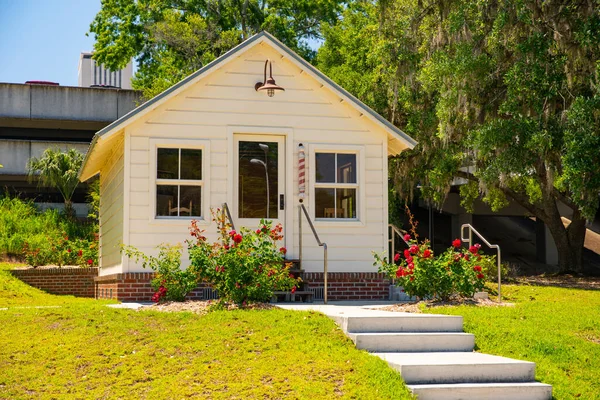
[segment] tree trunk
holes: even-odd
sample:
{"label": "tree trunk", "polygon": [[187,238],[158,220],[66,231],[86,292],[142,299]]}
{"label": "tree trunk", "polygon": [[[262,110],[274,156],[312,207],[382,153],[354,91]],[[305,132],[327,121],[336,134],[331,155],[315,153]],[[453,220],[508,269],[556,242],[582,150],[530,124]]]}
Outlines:
{"label": "tree trunk", "polygon": [[73,202],[70,200],[65,200],[64,205],[64,213],[67,218],[72,220],[75,218],[75,214],[73,206]]}
{"label": "tree trunk", "polygon": [[552,212],[544,221],[548,227],[556,245],[558,254],[558,265],[560,273],[582,272],[583,268],[583,250],[586,231],[585,222],[579,211],[575,211],[569,227],[565,227],[557,209],[556,212]]}

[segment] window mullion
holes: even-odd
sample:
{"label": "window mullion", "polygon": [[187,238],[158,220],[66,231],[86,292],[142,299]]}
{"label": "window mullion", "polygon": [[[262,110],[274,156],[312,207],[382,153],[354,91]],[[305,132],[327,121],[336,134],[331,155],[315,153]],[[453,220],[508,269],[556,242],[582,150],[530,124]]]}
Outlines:
{"label": "window mullion", "polygon": [[177,215],[179,218],[180,214],[180,206],[181,202],[180,195],[180,185],[178,185],[177,188]]}

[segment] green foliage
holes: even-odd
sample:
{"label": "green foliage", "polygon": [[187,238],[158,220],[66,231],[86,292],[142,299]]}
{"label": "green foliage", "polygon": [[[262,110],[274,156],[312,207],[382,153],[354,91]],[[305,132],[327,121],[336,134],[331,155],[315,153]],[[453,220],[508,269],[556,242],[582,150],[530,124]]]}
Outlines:
{"label": "green foliage", "polygon": [[494,258],[479,254],[480,245],[474,245],[467,250],[460,248],[460,240],[456,239],[451,247],[438,256],[434,255],[427,241],[419,243],[416,239],[410,239],[410,248],[405,250],[402,257],[400,253],[394,254],[394,260],[390,261],[374,252],[375,261],[374,266],[378,266],[378,270],[388,276],[410,296],[415,296],[419,298],[432,298],[446,300],[453,296],[472,297],[474,293],[483,289],[485,279],[486,268],[494,263]]}
{"label": "green foliage", "polygon": [[298,281],[289,271],[290,264],[284,264],[285,247],[277,247],[277,242],[283,238],[281,224],[273,227],[271,221],[261,220],[259,228],[255,231],[242,227],[240,232],[231,230],[231,226],[223,210],[219,209],[213,212],[213,219],[217,224],[220,240],[214,244],[210,244],[194,222],[190,230],[195,241],[188,241],[189,254],[193,269],[201,279],[207,282],[217,290],[221,301],[232,302],[238,304],[249,302],[268,302],[272,297],[274,291],[283,290],[291,290],[295,291]]}
{"label": "green foliage", "polygon": [[69,216],[73,217],[73,212],[71,200],[73,194],[79,183],[79,171],[83,163],[83,154],[72,148],[64,152],[57,148],[47,148],[40,159],[33,157],[28,161],[27,166],[30,178],[38,176],[40,184],[50,186],[56,188],[62,194],[65,204],[65,213]]}
{"label": "green foliage", "polygon": [[[17,198],[0,197],[0,256],[10,257],[23,260],[32,266],[49,265],[66,265],[97,266],[98,258],[98,239],[96,234],[97,224],[79,222],[64,216],[56,210],[38,211],[32,201],[24,201]],[[67,254],[70,248],[73,254]],[[78,255],[81,249],[82,255]],[[68,240],[64,240],[66,236]]]}
{"label": "green foliage", "polygon": [[[467,209],[479,194],[496,211],[514,200],[549,226],[561,253],[562,269],[581,266],[582,230],[581,218],[593,219],[598,209],[600,171],[597,167],[600,150],[599,117],[600,75],[600,2],[565,5],[555,3],[474,1],[446,2],[403,0],[351,3],[343,12],[341,21],[323,27],[325,41],[317,56],[319,68],[397,126],[413,136],[419,143],[414,149],[403,153],[390,162],[390,172],[396,191],[403,197],[411,197],[418,183],[425,197],[441,205],[454,178],[461,177],[473,182],[461,191]],[[573,220],[581,233],[566,232],[555,209],[556,200],[575,210]]]}
{"label": "green foliage", "polygon": [[[330,399],[338,397],[361,399],[413,399],[399,374],[379,358],[357,349],[332,320],[317,312],[286,311],[281,309],[258,310],[214,311],[202,316],[186,312],[169,313],[150,311],[137,312],[105,307],[110,301],[50,295],[34,288],[11,276],[7,270],[15,265],[0,264],[0,307],[9,309],[0,311],[0,366],[3,372],[0,398],[17,399],[34,397],[121,398],[151,397],[155,399],[194,398],[229,398],[262,399],[269,398]],[[50,308],[33,308],[42,306],[61,306]]]}
{"label": "green foliage", "polygon": [[197,287],[198,283],[198,278],[195,272],[191,268],[181,269],[182,245],[176,245],[174,246],[163,244],[158,247],[158,254],[156,257],[147,255],[132,246],[123,245],[121,249],[124,254],[136,262],[141,262],[143,268],[149,268],[155,271],[155,276],[152,280],[151,283],[156,292],[152,299],[156,302],[161,300],[184,301],[187,294]]}
{"label": "green foliage", "polygon": [[114,70],[122,68],[134,57],[138,62],[138,69],[132,82],[135,89],[142,90],[146,99],[153,97],[256,33],[266,29],[305,58],[312,60],[315,54],[307,44],[307,40],[320,39],[321,22],[334,22],[344,2],[337,0],[278,0],[269,2],[258,0],[209,2],[193,0],[183,0],[175,2],[168,0],[103,0],[101,9],[89,28],[96,41],[94,48],[94,59]]}

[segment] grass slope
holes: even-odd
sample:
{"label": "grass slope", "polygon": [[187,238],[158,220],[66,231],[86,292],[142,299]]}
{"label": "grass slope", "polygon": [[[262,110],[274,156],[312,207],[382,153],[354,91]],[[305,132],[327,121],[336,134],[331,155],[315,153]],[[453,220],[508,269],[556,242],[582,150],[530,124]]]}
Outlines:
{"label": "grass slope", "polygon": [[[9,308],[0,312],[0,398],[14,399],[29,398],[145,398],[162,399],[195,397],[220,399],[275,398],[324,399],[337,398],[386,399],[405,399],[412,398],[398,373],[389,368],[384,361],[356,349],[330,319],[318,313],[277,310],[263,311],[217,311],[202,317],[189,313],[136,312],[105,307],[105,302],[45,294],[14,279],[7,273],[7,264],[0,267],[0,306]],[[56,308],[33,308],[24,306],[60,305]]]}
{"label": "grass slope", "polygon": [[464,316],[464,331],[475,334],[477,351],[536,362],[536,379],[552,385],[555,399],[600,399],[600,291],[571,289],[552,287],[505,285],[502,290],[505,300],[516,303],[515,307],[499,307],[495,308],[466,306],[435,308],[426,312]]}

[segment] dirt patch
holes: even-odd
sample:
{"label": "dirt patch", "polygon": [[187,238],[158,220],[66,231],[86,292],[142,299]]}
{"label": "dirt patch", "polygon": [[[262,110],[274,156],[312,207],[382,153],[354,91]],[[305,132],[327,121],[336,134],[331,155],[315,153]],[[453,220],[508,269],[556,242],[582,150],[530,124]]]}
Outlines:
{"label": "dirt patch", "polygon": [[238,309],[255,310],[263,310],[276,308],[274,305],[265,303],[251,303],[241,307],[235,304],[226,303],[220,306],[216,301],[207,300],[209,301],[200,301],[188,300],[190,301],[178,302],[166,302],[143,306],[138,310],[150,310],[166,312],[176,312],[187,311],[202,315],[208,313],[212,307],[219,307],[219,309],[232,310]]}
{"label": "dirt patch", "polygon": [[571,288],[591,290],[596,290],[600,289],[600,277],[591,277],[570,275],[548,275],[528,276],[520,277],[516,279],[519,284],[535,285],[540,286],[550,286],[567,288]]}
{"label": "dirt patch", "polygon": [[460,306],[464,305],[482,307],[500,307],[507,306],[509,307],[514,306],[514,303],[508,303],[506,302],[500,303],[487,299],[455,299],[448,301],[439,301],[427,300],[409,303],[400,303],[376,309],[380,310],[396,312],[418,313],[422,313],[432,308],[450,306]]}

